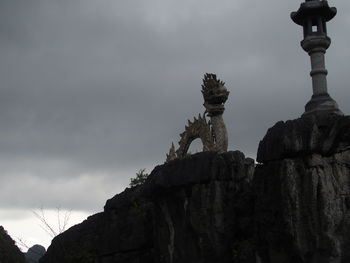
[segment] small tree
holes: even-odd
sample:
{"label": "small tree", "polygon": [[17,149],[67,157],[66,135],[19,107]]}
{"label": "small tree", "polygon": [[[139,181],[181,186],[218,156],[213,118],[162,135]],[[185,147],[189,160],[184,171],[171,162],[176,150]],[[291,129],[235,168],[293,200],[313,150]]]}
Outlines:
{"label": "small tree", "polygon": [[49,222],[45,214],[45,212],[43,208],[41,206],[40,211],[36,212],[37,211],[32,211],[32,212],[41,223],[41,225],[39,225],[47,234],[53,238],[62,233],[67,229],[69,220],[70,219],[71,211],[67,211],[62,216],[62,213],[60,207],[56,207],[56,218],[57,222],[55,228],[55,223],[53,223]]}
{"label": "small tree", "polygon": [[130,181],[130,187],[134,187],[142,184],[145,182],[149,175],[150,174],[146,173],[144,168],[142,169],[141,169],[136,173],[136,177],[135,178],[131,178]]}
{"label": "small tree", "polygon": [[[62,213],[60,206],[56,208],[56,222],[54,221],[52,222],[47,218],[45,209],[42,207],[37,211],[32,211],[33,215],[38,219],[40,223],[39,225],[52,239],[66,230],[67,230],[70,218],[71,212],[71,210]],[[25,240],[21,238],[17,237],[16,240],[17,245],[21,248],[21,250],[29,249],[30,248],[27,244],[26,240]]]}

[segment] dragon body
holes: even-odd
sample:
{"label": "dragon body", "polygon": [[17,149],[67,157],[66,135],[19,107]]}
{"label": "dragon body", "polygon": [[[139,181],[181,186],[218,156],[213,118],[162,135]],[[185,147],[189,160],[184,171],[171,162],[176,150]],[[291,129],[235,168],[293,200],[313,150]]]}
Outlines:
{"label": "dragon body", "polygon": [[[202,93],[204,100],[204,106],[206,110],[202,116],[200,115],[192,121],[189,120],[184,132],[180,134],[181,139],[180,139],[178,148],[176,151],[173,142],[167,157],[167,161],[173,160],[177,158],[183,158],[188,154],[188,150],[193,140],[200,138],[203,145],[203,151],[213,151],[221,153],[227,151],[228,141],[227,129],[222,116],[224,111],[224,104],[228,98],[229,92],[225,87],[225,83],[216,78],[216,74],[204,74],[204,77],[202,87]],[[210,119],[208,122],[206,118],[207,115]]]}

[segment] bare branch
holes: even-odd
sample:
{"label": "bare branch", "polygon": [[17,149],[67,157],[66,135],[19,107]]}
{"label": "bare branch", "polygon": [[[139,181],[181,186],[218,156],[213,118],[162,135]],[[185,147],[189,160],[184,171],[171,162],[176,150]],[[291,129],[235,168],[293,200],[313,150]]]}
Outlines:
{"label": "bare branch", "polygon": [[62,232],[64,232],[67,228],[68,224],[71,214],[71,210],[70,210],[66,212],[64,216],[64,219]]}
{"label": "bare branch", "polygon": [[61,224],[60,211],[60,207],[57,207],[57,214],[58,228],[58,232],[61,233]]}
{"label": "bare branch", "polygon": [[29,247],[24,239],[17,237],[15,237],[15,241],[17,246],[20,247],[21,250],[25,249],[24,248],[28,250],[29,248]]}

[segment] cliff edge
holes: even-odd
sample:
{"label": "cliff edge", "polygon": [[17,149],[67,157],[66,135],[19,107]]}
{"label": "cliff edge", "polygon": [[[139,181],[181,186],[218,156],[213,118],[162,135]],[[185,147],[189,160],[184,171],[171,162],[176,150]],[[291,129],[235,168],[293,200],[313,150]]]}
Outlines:
{"label": "cliff edge", "polygon": [[257,159],[259,163],[255,165],[253,160],[246,157],[239,151],[220,154],[209,152],[198,153],[188,158],[178,159],[157,167],[152,172],[145,184],[129,189],[107,201],[103,212],[90,217],[85,221],[55,238],[40,263],[72,262],[127,263],[210,263],[214,262],[257,263],[350,263],[350,117],[329,114],[320,116],[307,116],[291,121],[276,123],[267,133],[259,145]]}
{"label": "cliff edge", "polygon": [[74,262],[132,263],[219,262],[230,262],[234,259],[238,262],[253,262],[255,258],[252,241],[253,235],[252,219],[253,205],[251,190],[254,167],[254,161],[244,156],[240,151],[219,154],[210,152],[199,153],[183,159],[178,159],[157,167],[153,170],[148,179],[143,185],[126,190],[107,201],[103,212],[90,217],[82,223],[71,228],[54,239],[46,254],[39,262],[43,263]]}
{"label": "cliff edge", "polygon": [[269,129],[264,139],[260,142],[257,159],[261,164],[256,167],[254,178],[254,192],[256,196],[255,208],[256,232],[258,253],[263,263],[297,263],[301,262],[314,263],[343,263],[350,262],[350,120],[348,116],[327,115],[318,117],[312,116],[300,118],[292,121],[279,122],[273,127]]}

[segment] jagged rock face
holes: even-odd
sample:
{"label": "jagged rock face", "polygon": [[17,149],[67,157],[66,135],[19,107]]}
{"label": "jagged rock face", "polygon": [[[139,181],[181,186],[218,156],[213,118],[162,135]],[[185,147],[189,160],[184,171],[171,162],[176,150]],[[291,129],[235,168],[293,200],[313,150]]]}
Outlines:
{"label": "jagged rock face", "polygon": [[312,117],[299,119],[285,123],[280,122],[270,129],[260,144],[258,154],[258,161],[263,164],[257,166],[254,178],[256,230],[257,245],[262,263],[345,263],[350,262],[350,124],[350,118],[330,115],[318,118]]}
{"label": "jagged rock face", "polygon": [[107,201],[104,212],[93,216],[54,239],[52,244],[40,263],[90,262],[107,263],[175,263],[179,262],[194,263],[230,262],[241,263],[350,263],[350,118],[333,115],[315,117],[310,116],[287,122],[279,122],[269,130],[259,146],[257,159],[259,163],[254,171],[254,160],[245,158],[241,152],[231,152],[220,154],[209,152],[197,154],[188,158],[174,160],[164,165],[156,167],[146,182],[141,186],[129,189]]}
{"label": "jagged rock face", "polygon": [[336,153],[343,152],[350,149],[350,116],[327,115],[316,117],[312,115],[311,116],[285,122],[281,121],[277,123],[271,128],[270,128],[262,141],[260,142],[257,157],[257,161],[261,163],[266,163],[273,160],[280,160],[285,158],[302,157],[315,153],[324,156],[330,156]]}
{"label": "jagged rock face", "polygon": [[55,238],[44,257],[39,262],[44,263],[66,262],[137,263],[152,263],[243,262],[255,262],[255,254],[253,250],[253,223],[252,219],[253,207],[251,189],[251,183],[254,170],[254,160],[245,158],[241,152],[231,152],[220,154],[209,152],[197,154],[187,158],[175,160],[155,168],[144,185],[127,190],[107,201],[104,212],[93,216]]}
{"label": "jagged rock face", "polygon": [[0,226],[0,263],[25,263],[25,259],[24,256],[15,244],[15,243],[2,226]]}

